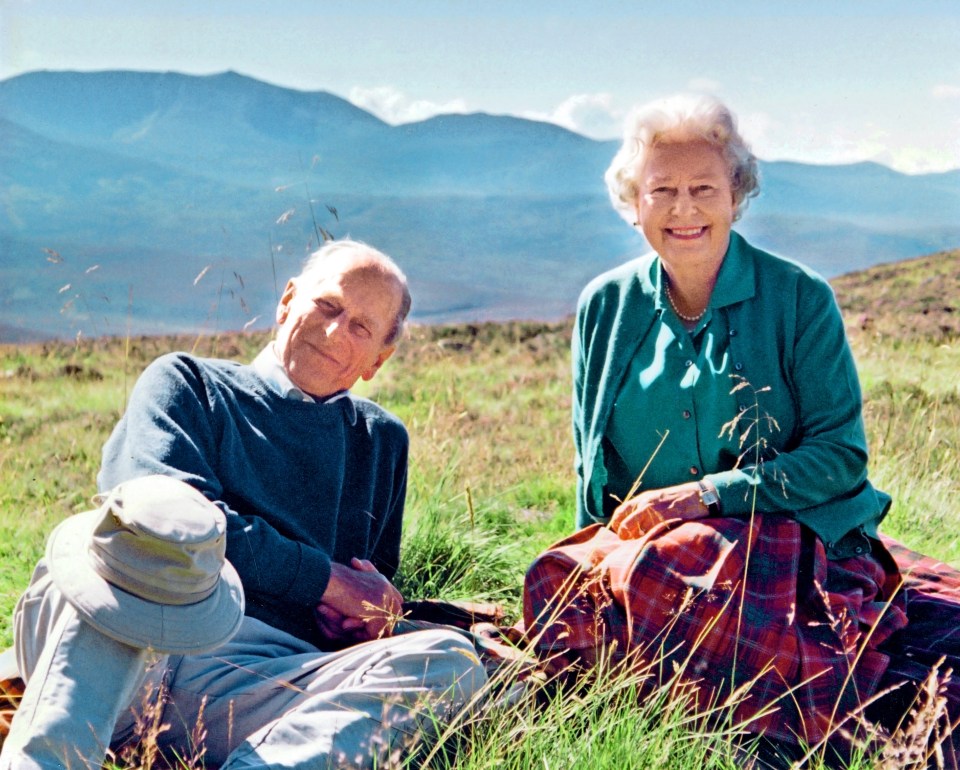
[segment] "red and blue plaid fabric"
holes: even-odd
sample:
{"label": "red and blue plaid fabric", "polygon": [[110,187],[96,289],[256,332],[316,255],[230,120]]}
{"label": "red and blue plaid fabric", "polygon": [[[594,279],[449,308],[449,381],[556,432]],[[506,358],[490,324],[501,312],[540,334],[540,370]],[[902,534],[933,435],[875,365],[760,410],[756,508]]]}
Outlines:
{"label": "red and blue plaid fabric", "polygon": [[906,625],[905,600],[893,561],[867,555],[829,562],[822,544],[812,533],[787,517],[757,515],[749,519],[719,518],[660,523],[638,540],[622,540],[608,529],[595,524],[561,541],[540,555],[528,570],[524,590],[524,621],[541,654],[601,648],[612,661],[627,658],[661,682],[682,681],[701,709],[718,708],[746,730],[813,745],[831,737],[841,723],[875,693],[890,659],[876,648]]}
{"label": "red and blue plaid fabric", "polygon": [[883,536],[882,540],[902,573],[907,604],[908,624],[885,642],[881,649],[891,658],[883,682],[883,687],[893,687],[905,682],[916,684],[916,688],[906,687],[908,701],[934,671],[937,675],[937,697],[943,698],[946,719],[950,721],[950,728],[937,727],[941,735],[949,733],[952,740],[953,752],[943,766],[960,766],[960,727],[955,727],[960,721],[960,571],[940,561],[913,551],[890,537]]}

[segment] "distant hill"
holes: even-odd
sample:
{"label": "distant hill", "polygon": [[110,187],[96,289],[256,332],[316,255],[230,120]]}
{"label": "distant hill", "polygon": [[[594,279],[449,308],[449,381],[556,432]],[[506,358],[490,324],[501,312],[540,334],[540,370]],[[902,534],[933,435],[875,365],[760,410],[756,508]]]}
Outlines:
{"label": "distant hill", "polygon": [[[438,116],[416,124],[391,126],[335,95],[278,88],[231,72],[205,77],[143,72],[36,72],[0,81],[0,340],[61,336],[261,328],[271,323],[278,287],[326,232],[368,241],[393,255],[410,275],[416,321],[561,318],[571,312],[579,289],[595,274],[645,249],[644,243],[611,211],[601,179],[617,143],[593,141],[551,124],[484,114]],[[737,228],[760,246],[800,259],[829,276],[960,245],[960,171],[910,177],[872,163],[825,167],[790,163],[763,163],[763,191]]]}
{"label": "distant hill", "polygon": [[890,336],[898,339],[919,338],[952,342],[960,338],[960,248],[878,266],[836,277],[831,282],[848,323],[870,333]]}

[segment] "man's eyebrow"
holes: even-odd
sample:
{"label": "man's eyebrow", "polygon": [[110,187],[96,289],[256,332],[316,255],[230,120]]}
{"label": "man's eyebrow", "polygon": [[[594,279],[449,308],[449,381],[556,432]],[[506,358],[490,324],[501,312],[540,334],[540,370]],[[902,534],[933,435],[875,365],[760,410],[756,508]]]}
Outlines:
{"label": "man's eyebrow", "polygon": [[360,323],[365,326],[376,328],[376,324],[373,317],[363,313],[359,313],[359,314],[352,316],[351,320]]}
{"label": "man's eyebrow", "polygon": [[356,313],[350,313],[348,321],[350,323],[358,323],[376,332],[379,328],[375,317],[363,309],[359,309]]}
{"label": "man's eyebrow", "polygon": [[[369,328],[374,331],[379,331],[380,327],[374,316],[362,309],[360,309],[357,313],[349,313],[348,323],[358,323]],[[316,304],[320,303],[336,307],[343,310],[346,307],[340,297],[322,293],[312,297],[311,301]]]}

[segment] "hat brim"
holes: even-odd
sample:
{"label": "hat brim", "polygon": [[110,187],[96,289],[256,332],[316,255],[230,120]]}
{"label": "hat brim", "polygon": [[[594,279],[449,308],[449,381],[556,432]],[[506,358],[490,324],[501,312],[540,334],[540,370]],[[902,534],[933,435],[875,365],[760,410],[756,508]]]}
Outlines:
{"label": "hat brim", "polygon": [[48,538],[46,554],[50,574],[56,586],[84,620],[109,637],[134,647],[149,648],[168,654],[191,654],[211,650],[228,641],[238,630],[244,615],[244,595],[239,575],[231,564],[225,559],[217,586],[212,595],[197,603],[186,605],[164,605],[142,599],[109,583],[96,573],[87,557],[87,548],[98,520],[103,516],[100,510],[93,510],[70,517],[57,526]]}

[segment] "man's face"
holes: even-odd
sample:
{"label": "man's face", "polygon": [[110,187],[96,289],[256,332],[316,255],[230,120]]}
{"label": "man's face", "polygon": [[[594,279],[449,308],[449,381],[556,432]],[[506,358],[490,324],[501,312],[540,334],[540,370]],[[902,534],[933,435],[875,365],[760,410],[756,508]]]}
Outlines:
{"label": "man's face", "polygon": [[314,396],[323,397],[351,387],[361,378],[369,381],[394,351],[394,345],[385,343],[401,306],[401,290],[397,280],[361,254],[337,258],[318,276],[288,282],[277,309],[278,330],[274,348],[292,382],[302,390]]}

